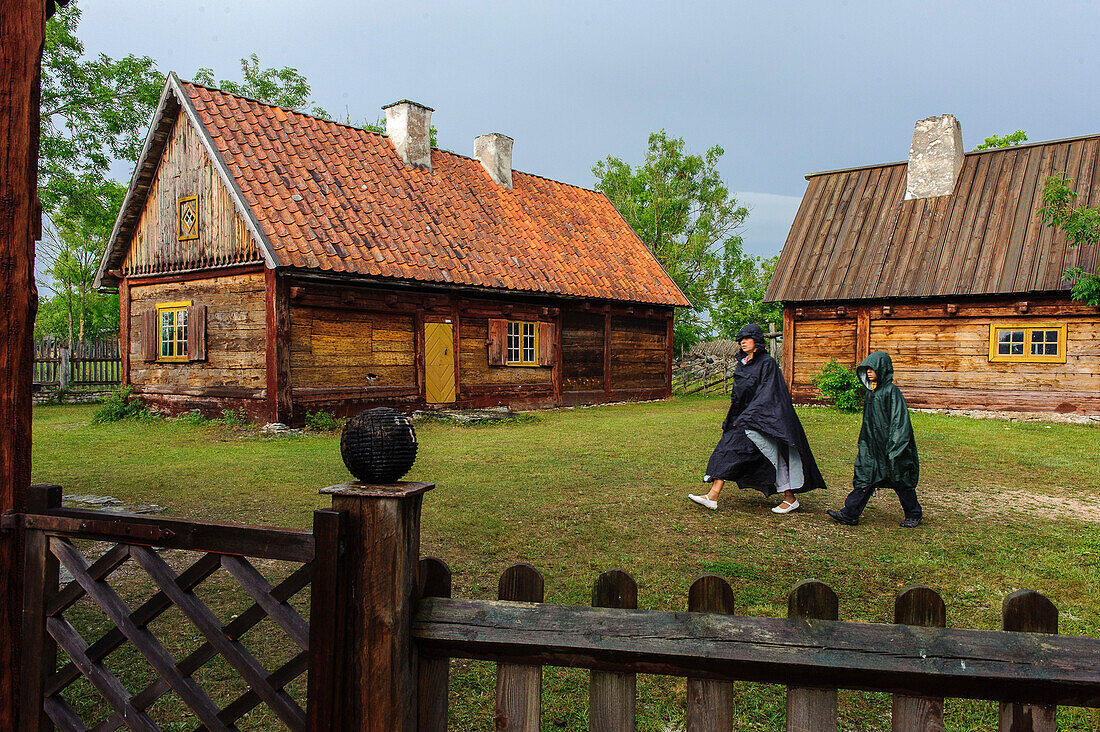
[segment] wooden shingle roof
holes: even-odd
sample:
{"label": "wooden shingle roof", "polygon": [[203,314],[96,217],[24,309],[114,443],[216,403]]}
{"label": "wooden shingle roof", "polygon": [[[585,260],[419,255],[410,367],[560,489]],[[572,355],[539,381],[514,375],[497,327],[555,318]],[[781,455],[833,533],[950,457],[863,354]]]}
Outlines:
{"label": "wooden shingle roof", "polygon": [[1067,248],[1064,235],[1039,223],[1043,179],[1065,172],[1074,182],[1078,205],[1100,206],[1100,135],[968,153],[951,195],[925,199],[904,200],[907,167],[904,162],[807,175],[809,182],[766,295],[768,301],[796,302],[1049,292],[1069,290],[1061,275],[1068,266],[1096,267],[1098,259],[1097,247]]}
{"label": "wooden shingle roof", "polygon": [[[269,266],[342,275],[676,306],[690,304],[610,201],[599,192],[516,171],[511,190],[494,183],[477,159],[433,148],[431,171],[404,164],[385,136],[175,79],[172,75],[168,84],[176,100],[162,99],[161,111],[180,107],[199,128]],[[109,270],[122,261],[158,155],[144,153],[101,268],[101,280],[109,283]]]}

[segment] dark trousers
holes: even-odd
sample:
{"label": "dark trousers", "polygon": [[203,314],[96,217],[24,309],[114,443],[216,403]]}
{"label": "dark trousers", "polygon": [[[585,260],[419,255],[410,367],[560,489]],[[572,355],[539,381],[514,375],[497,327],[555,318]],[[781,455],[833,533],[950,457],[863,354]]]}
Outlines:
{"label": "dark trousers", "polygon": [[[875,489],[871,486],[861,487],[856,486],[845,500],[845,504],[842,513],[850,518],[859,518]],[[918,519],[922,517],[922,509],[917,498],[915,488],[894,488],[904,511],[905,518],[913,518]]]}

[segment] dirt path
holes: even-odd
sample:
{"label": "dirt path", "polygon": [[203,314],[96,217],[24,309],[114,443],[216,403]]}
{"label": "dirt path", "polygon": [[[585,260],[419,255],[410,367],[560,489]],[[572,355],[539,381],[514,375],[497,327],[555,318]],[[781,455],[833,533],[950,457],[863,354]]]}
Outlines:
{"label": "dirt path", "polygon": [[1055,519],[1068,518],[1072,520],[1100,523],[1100,498],[1074,495],[1069,489],[1062,495],[1032,493],[1021,489],[998,486],[986,486],[966,491],[936,490],[932,492],[922,492],[918,487],[918,495],[922,502],[938,508],[949,508],[976,518],[986,518],[1017,514],[1023,514],[1045,519]]}

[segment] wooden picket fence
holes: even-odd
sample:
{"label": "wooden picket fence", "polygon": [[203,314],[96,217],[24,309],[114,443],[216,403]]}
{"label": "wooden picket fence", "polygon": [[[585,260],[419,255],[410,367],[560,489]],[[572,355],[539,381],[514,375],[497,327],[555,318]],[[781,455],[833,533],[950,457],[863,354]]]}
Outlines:
{"label": "wooden picket fence", "polygon": [[34,346],[33,384],[36,388],[49,387],[63,389],[91,386],[107,386],[119,384],[121,377],[121,360],[118,336],[86,342],[77,342],[71,350],[63,343],[50,340],[38,340]]}
{"label": "wooden picket fence", "polygon": [[[498,600],[451,599],[451,574],[442,560],[418,558],[421,499],[431,484],[403,483],[385,486],[347,484],[322,490],[333,497],[332,511],[315,511],[313,532],[213,524],[62,508],[58,486],[34,486],[26,513],[4,515],[3,529],[22,531],[25,542],[21,730],[158,730],[151,707],[169,692],[186,705],[199,729],[231,731],[247,712],[263,704],[283,729],[442,732],[447,729],[450,658],[480,659],[497,662],[494,728],[504,732],[539,732],[542,666],[590,669],[590,731],[633,731],[637,673],[687,677],[687,731],[730,732],[734,680],[787,686],[787,730],[826,732],[837,729],[837,688],[893,693],[893,731],[942,730],[945,696],[1000,701],[1000,731],[1055,731],[1056,705],[1100,707],[1100,639],[1057,635],[1057,610],[1044,596],[1024,589],[1005,598],[1001,631],[946,629],[944,602],[928,587],[908,587],[895,601],[894,625],[840,621],[838,596],[822,582],[804,579],[789,595],[787,618],[737,617],[733,589],[713,573],[694,581],[687,598],[687,612],[637,610],[637,584],[624,570],[608,570],[595,581],[591,608],[544,605],[544,578],[529,564],[512,565],[500,577]],[[241,613],[223,621],[195,595],[196,588],[219,569],[232,576],[252,601]],[[229,664],[245,691],[219,705],[194,675],[216,655]],[[281,632],[290,659],[267,670],[242,642],[242,635],[267,619],[267,633]],[[138,652],[155,673],[144,687],[129,690],[108,666],[107,659],[125,645]],[[201,644],[178,661],[155,631],[179,633],[179,626],[154,623],[173,607],[200,633]],[[89,641],[66,615],[79,602],[95,604],[108,619],[107,630]],[[107,715],[90,721],[76,711],[65,691],[81,679],[99,695]],[[111,577],[124,567],[149,579],[157,591],[138,604],[121,595]],[[290,562],[296,569],[273,587],[256,567],[268,561]],[[185,550],[199,557],[179,573],[159,554],[163,550]],[[308,611],[290,603],[309,588]],[[77,545],[98,542],[94,559]],[[74,579],[60,586],[59,565]],[[59,646],[68,660],[58,664]]]}

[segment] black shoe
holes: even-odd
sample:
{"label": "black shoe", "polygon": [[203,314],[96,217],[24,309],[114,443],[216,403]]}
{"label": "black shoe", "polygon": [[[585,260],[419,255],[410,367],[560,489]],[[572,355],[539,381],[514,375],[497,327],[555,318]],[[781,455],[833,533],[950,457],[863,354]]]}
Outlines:
{"label": "black shoe", "polygon": [[898,524],[902,528],[915,528],[920,525],[922,521],[922,517],[917,517],[913,518],[906,518]]}
{"label": "black shoe", "polygon": [[838,523],[850,526],[858,525],[860,519],[856,518],[852,518],[844,514],[840,511],[827,510],[827,514]]}

